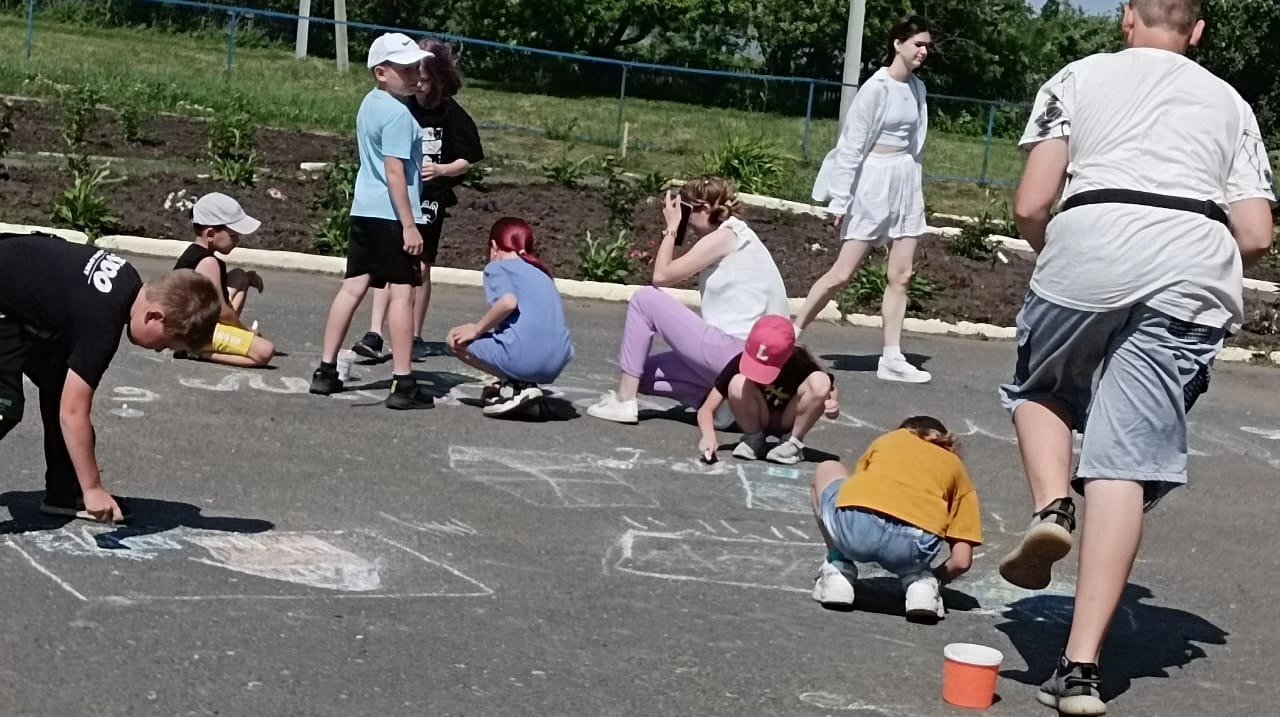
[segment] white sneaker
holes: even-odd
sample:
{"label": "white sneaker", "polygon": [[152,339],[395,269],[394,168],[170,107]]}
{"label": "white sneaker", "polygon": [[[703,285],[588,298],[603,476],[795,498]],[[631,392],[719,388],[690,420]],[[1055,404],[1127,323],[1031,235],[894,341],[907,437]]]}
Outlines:
{"label": "white sneaker", "polygon": [[940,593],[940,586],[936,577],[930,576],[915,581],[906,588],[905,611],[907,620],[922,620],[931,621],[943,619],[945,615],[945,609]]}
{"label": "white sneaker", "polygon": [[733,457],[742,460],[753,461],[763,458],[764,448],[766,439],[764,433],[758,433],[754,434],[744,434],[732,452]]}
{"label": "white sneaker", "polygon": [[811,595],[812,599],[825,606],[850,607],[854,604],[855,594],[853,585],[849,578],[834,564],[824,561],[814,585]]}
{"label": "white sneaker", "polygon": [[611,390],[605,393],[598,402],[587,408],[587,413],[594,417],[619,423],[632,424],[638,423],[638,402],[634,399],[623,401],[618,399],[616,392]]}
{"label": "white sneaker", "polygon": [[785,465],[793,465],[797,463],[802,459],[804,451],[803,444],[790,439],[783,441],[769,451],[766,457],[768,461]]}
{"label": "white sneaker", "polygon": [[928,383],[931,379],[931,374],[916,367],[908,362],[904,356],[899,355],[891,358],[881,356],[878,363],[877,377],[882,380],[917,384]]}

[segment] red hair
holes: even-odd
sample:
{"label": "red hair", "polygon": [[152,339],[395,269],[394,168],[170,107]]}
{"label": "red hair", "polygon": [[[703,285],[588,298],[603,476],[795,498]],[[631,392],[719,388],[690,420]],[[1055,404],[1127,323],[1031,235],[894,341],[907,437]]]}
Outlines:
{"label": "red hair", "polygon": [[504,217],[495,222],[490,233],[489,240],[497,249],[515,253],[522,259],[551,277],[551,273],[542,261],[536,254],[533,231],[530,225],[522,219],[510,217]]}

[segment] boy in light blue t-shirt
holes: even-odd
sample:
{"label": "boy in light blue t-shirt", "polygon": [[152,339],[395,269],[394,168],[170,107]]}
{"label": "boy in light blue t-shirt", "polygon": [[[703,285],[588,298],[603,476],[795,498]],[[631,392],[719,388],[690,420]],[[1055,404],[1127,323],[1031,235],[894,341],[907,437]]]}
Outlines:
{"label": "boy in light blue t-shirt", "polygon": [[360,162],[352,205],[345,278],[328,314],[320,365],[313,375],[310,392],[326,396],[344,389],[335,363],[354,314],[369,288],[389,287],[388,324],[393,366],[392,390],[384,405],[396,409],[431,408],[433,397],[417,385],[411,373],[413,288],[422,283],[419,257],[424,243],[416,225],[422,221],[420,203],[422,150],[418,125],[403,100],[413,94],[420,81],[420,62],[432,55],[402,33],[388,33],[377,38],[370,48],[367,63],[378,85],[366,95],[357,114],[356,129]]}

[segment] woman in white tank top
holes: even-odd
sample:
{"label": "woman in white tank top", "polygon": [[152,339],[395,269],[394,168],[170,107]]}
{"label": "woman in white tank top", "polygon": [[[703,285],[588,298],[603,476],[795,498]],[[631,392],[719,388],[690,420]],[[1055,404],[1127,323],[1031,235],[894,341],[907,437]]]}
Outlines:
{"label": "woman in white tank top", "polygon": [[923,189],[922,152],[927,132],[926,88],[913,73],[923,64],[933,43],[926,19],[914,15],[902,20],[892,28],[885,65],[864,83],[854,99],[835,148],[825,158],[813,190],[814,201],[828,201],[844,243],[834,266],[814,283],[795,321],[798,334],[851,278],[872,247],[889,245],[888,282],[882,301],[884,344],[877,374],[883,380],[924,383],[931,379],[930,374],[908,363],[900,349],[901,333],[908,301],[907,294],[918,238],[926,229]]}
{"label": "woman in white tank top", "polygon": [[[621,374],[617,390],[608,392],[586,411],[592,416],[621,423],[637,423],[638,417],[637,393],[670,397],[687,406],[699,406],[725,366],[744,349],[745,340],[755,322],[765,314],[789,315],[784,282],[768,250],[745,222],[733,216],[737,194],[728,179],[706,176],[688,182],[676,197],[668,192],[663,211],[666,224],[654,263],[653,285],[638,289],[629,301],[619,359]],[[699,274],[701,316],[658,287],[674,285]],[[697,241],[682,255],[676,258],[674,248],[686,225]],[[655,336],[660,334],[671,350],[653,355],[649,354]]]}

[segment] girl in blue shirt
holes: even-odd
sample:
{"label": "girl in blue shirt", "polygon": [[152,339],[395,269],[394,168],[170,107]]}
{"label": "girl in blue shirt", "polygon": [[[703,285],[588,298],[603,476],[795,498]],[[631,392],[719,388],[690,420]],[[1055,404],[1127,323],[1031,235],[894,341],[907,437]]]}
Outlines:
{"label": "girl in blue shirt", "polygon": [[487,387],[483,395],[485,416],[502,416],[541,400],[544,394],[538,385],[555,381],[574,355],[562,301],[549,271],[535,253],[532,228],[524,220],[509,217],[498,220],[491,230],[488,246],[490,260],[483,271],[483,285],[489,309],[478,321],[457,326],[448,332],[446,341],[449,348],[462,362],[498,378],[498,383]]}

